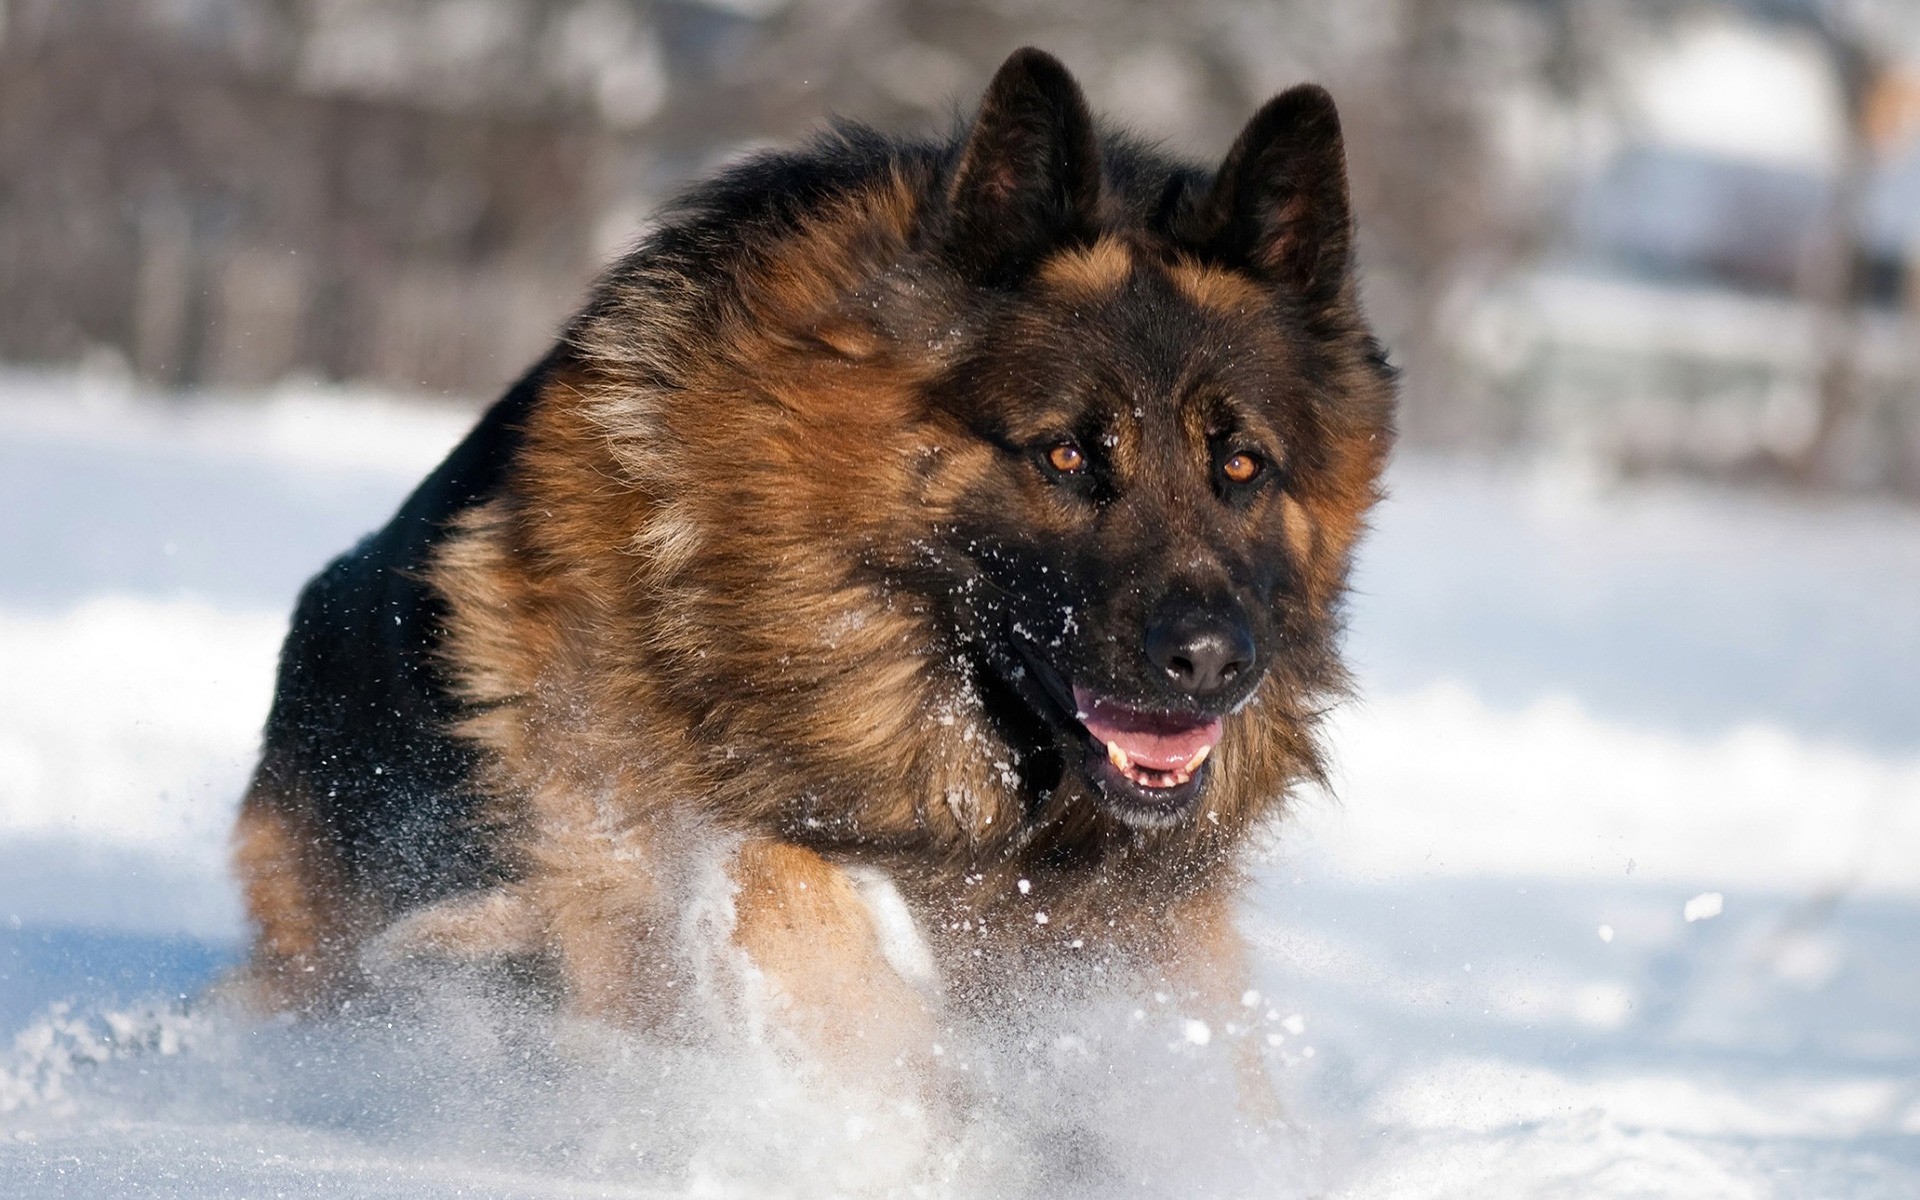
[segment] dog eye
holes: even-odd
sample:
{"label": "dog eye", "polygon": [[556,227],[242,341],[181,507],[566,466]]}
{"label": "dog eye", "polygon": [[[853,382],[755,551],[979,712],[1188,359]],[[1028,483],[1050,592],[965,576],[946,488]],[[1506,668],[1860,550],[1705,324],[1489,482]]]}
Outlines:
{"label": "dog eye", "polygon": [[1220,470],[1227,480],[1236,484],[1244,484],[1252,481],[1261,473],[1265,465],[1259,456],[1246,452],[1237,452],[1226,458],[1221,464]]}
{"label": "dog eye", "polygon": [[1078,474],[1086,468],[1086,458],[1079,446],[1071,441],[1064,441],[1050,446],[1045,453],[1046,462],[1054,470],[1062,474]]}

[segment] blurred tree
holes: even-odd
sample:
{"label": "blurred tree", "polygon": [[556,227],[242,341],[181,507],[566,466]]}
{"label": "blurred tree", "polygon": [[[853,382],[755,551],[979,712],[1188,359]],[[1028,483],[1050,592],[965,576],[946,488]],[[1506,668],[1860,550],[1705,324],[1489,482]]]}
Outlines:
{"label": "blurred tree", "polygon": [[[934,130],[958,119],[995,64],[1016,44],[1043,44],[1070,63],[1104,113],[1184,154],[1210,161],[1266,96],[1308,77],[1331,86],[1346,118],[1368,300],[1405,375],[1405,427],[1410,444],[1502,444],[1537,433],[1542,399],[1489,377],[1487,342],[1512,363],[1539,355],[1518,323],[1489,321],[1489,296],[1527,282],[1551,254],[1573,250],[1577,187],[1619,129],[1621,63],[1701,11],[1743,26],[1785,21],[1816,30],[1845,83],[1854,133],[1801,294],[1822,316],[1816,432],[1787,466],[1802,479],[1828,484],[1858,470],[1865,421],[1856,310],[1866,97],[1886,35],[1859,15],[1894,0],[1188,0],[531,0],[0,0],[0,291],[0,358],[68,361],[110,353],[161,384],[251,386],[293,373],[486,396],[542,348],[601,263],[631,241],[661,197],[746,147],[800,137],[836,112],[896,130]],[[1700,214],[1741,263],[1786,257],[1739,212]],[[1661,217],[1665,192],[1643,185],[1617,212]]]}
{"label": "blurred tree", "polygon": [[1818,311],[1817,415],[1813,433],[1789,468],[1802,485],[1832,485],[1845,482],[1847,460],[1841,441],[1854,433],[1861,405],[1858,357],[1866,254],[1864,212],[1873,159],[1869,128],[1869,103],[1881,66],[1862,31],[1838,5],[1828,2],[1804,13],[1803,22],[1819,36],[1840,87],[1845,118],[1844,137],[1815,258],[1807,273],[1806,295]]}

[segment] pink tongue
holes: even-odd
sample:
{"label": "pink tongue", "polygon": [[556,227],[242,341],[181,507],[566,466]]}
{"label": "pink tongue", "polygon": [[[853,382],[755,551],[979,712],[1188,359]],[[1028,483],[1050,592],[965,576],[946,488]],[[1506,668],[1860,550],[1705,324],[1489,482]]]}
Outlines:
{"label": "pink tongue", "polygon": [[1073,690],[1077,716],[1094,738],[1109,746],[1117,746],[1135,763],[1155,771],[1169,771],[1185,766],[1200,750],[1217,745],[1222,733],[1222,721],[1217,718],[1204,720],[1172,714],[1145,712],[1104,700],[1077,686]]}

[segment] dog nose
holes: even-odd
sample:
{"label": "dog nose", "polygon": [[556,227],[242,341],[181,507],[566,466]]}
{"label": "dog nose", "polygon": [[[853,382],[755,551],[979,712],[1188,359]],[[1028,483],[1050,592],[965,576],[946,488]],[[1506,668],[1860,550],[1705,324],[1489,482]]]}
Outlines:
{"label": "dog nose", "polygon": [[1184,604],[1163,607],[1146,630],[1146,652],[1151,661],[1163,670],[1176,687],[1197,697],[1214,694],[1229,686],[1254,663],[1256,649],[1248,623],[1241,613],[1204,605]]}

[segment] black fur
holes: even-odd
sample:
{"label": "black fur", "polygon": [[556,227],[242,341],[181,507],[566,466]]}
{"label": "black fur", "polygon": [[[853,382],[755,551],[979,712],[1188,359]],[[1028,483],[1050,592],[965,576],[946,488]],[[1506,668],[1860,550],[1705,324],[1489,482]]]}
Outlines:
{"label": "black fur", "polygon": [[302,590],[282,652],[275,697],[266,726],[264,772],[308,791],[326,835],[336,840],[341,859],[368,893],[425,902],[498,879],[503,869],[473,832],[481,801],[467,786],[476,761],[473,749],[446,731],[459,712],[436,661],[445,608],[420,577],[455,516],[500,494],[521,441],[520,430],[552,359],[535,367],[497,402],[440,466],[419,485],[387,525],[332,562]]}

